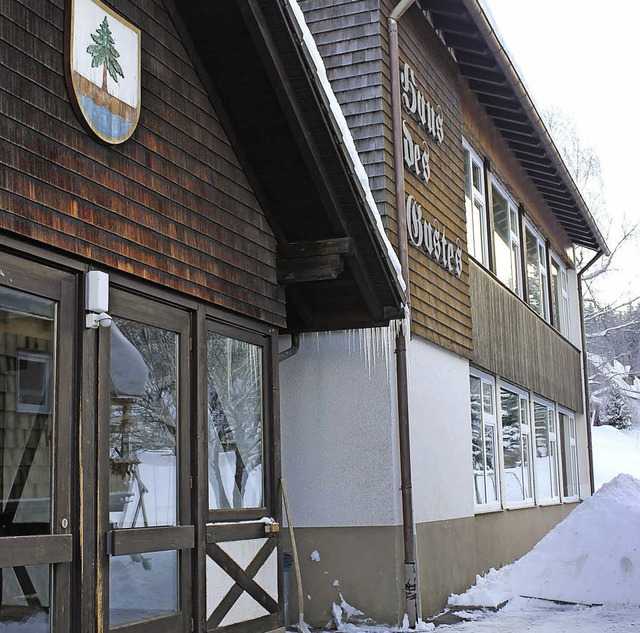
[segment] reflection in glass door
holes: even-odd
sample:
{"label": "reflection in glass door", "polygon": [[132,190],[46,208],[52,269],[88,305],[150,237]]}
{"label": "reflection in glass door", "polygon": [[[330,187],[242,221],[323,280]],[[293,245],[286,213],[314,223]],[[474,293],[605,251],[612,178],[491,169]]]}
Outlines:
{"label": "reflection in glass door", "polygon": [[[108,446],[108,488],[107,529],[109,536],[108,583],[109,599],[109,627],[146,626],[150,631],[180,630],[185,614],[184,576],[189,554],[181,551],[193,548],[193,527],[188,524],[188,495],[180,491],[186,477],[180,469],[184,462],[188,480],[188,460],[182,458],[187,442],[184,433],[188,428],[187,403],[181,390],[186,361],[184,345],[188,343],[188,319],[186,314],[171,310],[164,316],[163,310],[122,293],[115,293],[112,309],[114,316],[109,335],[108,434],[103,435]],[[118,310],[119,297],[123,299],[122,309]],[[140,304],[138,311],[130,304]]]}
{"label": "reflection in glass door", "polygon": [[[68,587],[58,583],[64,576],[68,580],[68,569],[60,575],[56,563],[71,562],[71,536],[68,532],[68,501],[57,489],[68,490],[68,463],[64,466],[55,463],[61,456],[56,445],[59,426],[68,450],[68,402],[58,408],[55,395],[58,389],[56,378],[62,365],[68,362],[70,349],[60,350],[60,293],[63,285],[54,283],[59,275],[43,283],[22,270],[29,265],[2,256],[0,264],[19,267],[22,286],[39,290],[44,286],[49,294],[47,298],[14,287],[0,286],[0,631],[42,633],[65,630],[69,626],[57,614],[56,602],[66,604]],[[64,380],[71,380],[67,365]],[[69,461],[69,453],[63,459]]]}

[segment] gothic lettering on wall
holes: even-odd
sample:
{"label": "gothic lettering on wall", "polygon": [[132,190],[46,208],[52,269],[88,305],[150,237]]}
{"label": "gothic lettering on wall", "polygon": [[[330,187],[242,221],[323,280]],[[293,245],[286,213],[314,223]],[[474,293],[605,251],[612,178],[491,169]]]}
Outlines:
{"label": "gothic lettering on wall", "polygon": [[417,86],[413,69],[405,62],[400,76],[400,80],[402,92],[402,101],[404,109],[416,117],[420,122],[423,128],[440,144],[444,141],[444,120],[441,107],[437,105],[434,107]]}
{"label": "gothic lettering on wall", "polygon": [[410,240],[416,247],[421,249],[432,258],[446,270],[460,278],[462,273],[462,248],[459,238],[453,243],[446,237],[446,229],[435,218],[432,223],[423,218],[423,208],[412,195],[407,195],[406,203],[407,228]]}

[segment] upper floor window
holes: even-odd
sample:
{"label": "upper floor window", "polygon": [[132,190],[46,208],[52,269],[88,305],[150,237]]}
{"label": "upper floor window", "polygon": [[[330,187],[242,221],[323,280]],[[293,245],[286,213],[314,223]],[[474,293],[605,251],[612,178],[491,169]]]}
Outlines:
{"label": "upper floor window", "polygon": [[467,239],[469,254],[482,264],[488,267],[488,252],[486,220],[484,168],[480,159],[467,144],[463,143],[465,159],[465,199],[467,226]]}
{"label": "upper floor window", "polygon": [[527,224],[525,229],[526,267],[528,298],[529,305],[544,319],[549,320],[548,276],[547,271],[547,250],[543,241],[534,229]]}
{"label": "upper floor window", "polygon": [[550,269],[551,293],[551,307],[553,318],[553,324],[564,336],[568,336],[569,332],[569,305],[568,286],[567,271],[553,255],[552,255]]}
{"label": "upper floor window", "polygon": [[492,184],[492,210],[494,225],[495,272],[496,276],[520,297],[522,297],[522,281],[520,251],[520,238],[517,206],[494,180]]}

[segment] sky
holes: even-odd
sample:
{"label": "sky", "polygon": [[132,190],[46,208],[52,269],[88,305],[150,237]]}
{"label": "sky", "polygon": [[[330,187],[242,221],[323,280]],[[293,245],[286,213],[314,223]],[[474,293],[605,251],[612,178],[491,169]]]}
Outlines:
{"label": "sky", "polygon": [[[600,158],[604,182],[607,211],[617,225],[626,217],[628,223],[640,222],[639,176],[636,172],[635,157],[640,147],[640,84],[639,73],[640,51],[640,3],[636,0],[610,0],[604,3],[593,0],[482,0],[503,44],[508,52],[539,111],[558,108],[574,121],[583,142],[595,148]],[[640,296],[640,277],[636,246],[622,251],[616,261],[617,279],[608,286],[615,288],[616,294],[629,292]],[[614,246],[616,238],[615,228],[608,238],[609,247]]]}

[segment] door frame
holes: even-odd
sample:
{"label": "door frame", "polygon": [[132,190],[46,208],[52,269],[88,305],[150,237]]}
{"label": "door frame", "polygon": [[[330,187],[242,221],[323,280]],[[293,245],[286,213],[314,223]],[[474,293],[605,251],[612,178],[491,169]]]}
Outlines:
{"label": "door frame", "polygon": [[[76,353],[76,296],[77,280],[73,273],[55,268],[25,258],[24,254],[3,248],[0,252],[0,285],[57,302],[54,347],[55,352],[54,379],[51,400],[53,410],[51,460],[51,530],[49,535],[19,536],[0,537],[4,546],[0,552],[1,567],[23,567],[27,565],[50,564],[50,617],[56,633],[71,630],[71,607],[72,569],[74,557],[74,542],[80,528],[70,499],[74,474],[73,462],[76,451],[75,443],[77,418],[75,357]],[[69,398],[57,397],[62,393],[72,394]]]}

